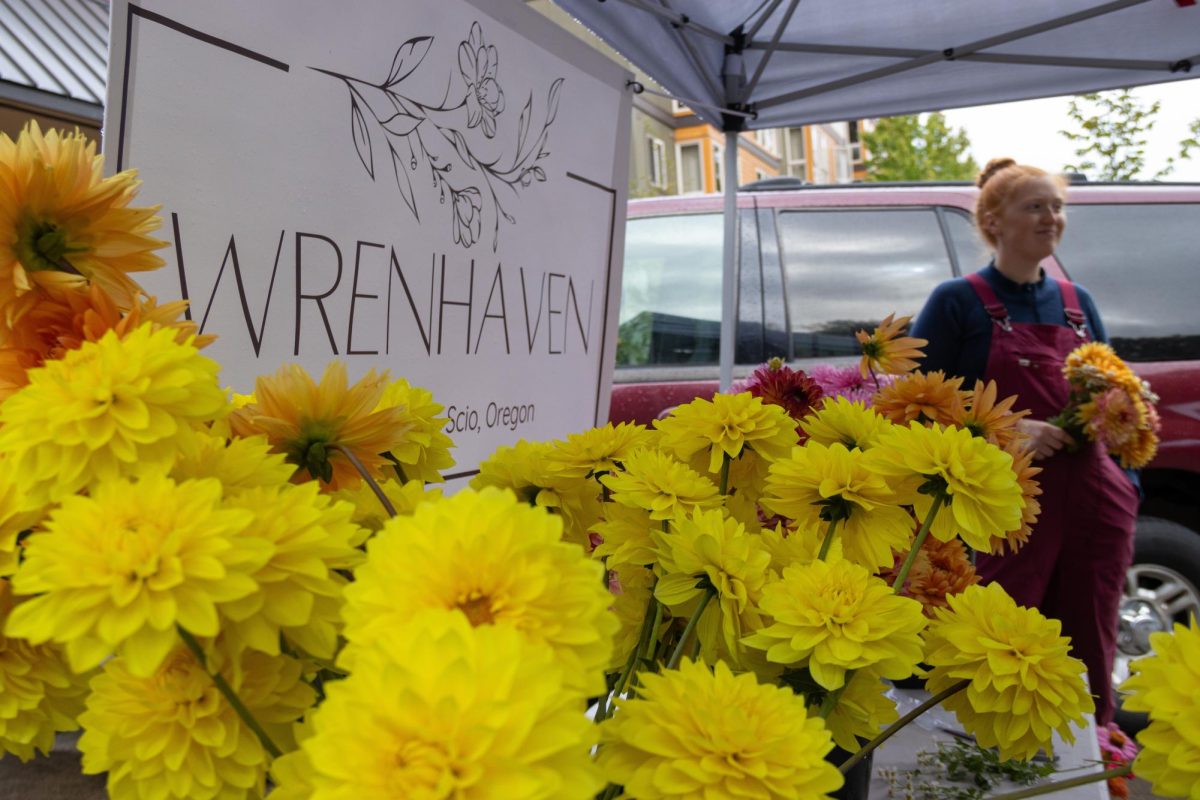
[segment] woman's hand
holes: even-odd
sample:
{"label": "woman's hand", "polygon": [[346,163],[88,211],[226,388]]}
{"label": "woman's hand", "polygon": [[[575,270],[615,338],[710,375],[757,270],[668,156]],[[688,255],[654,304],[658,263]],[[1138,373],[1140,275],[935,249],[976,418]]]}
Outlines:
{"label": "woman's hand", "polygon": [[1074,438],[1062,428],[1044,421],[1023,419],[1017,422],[1017,429],[1029,437],[1028,447],[1033,450],[1035,460],[1049,458],[1064,447],[1073,446],[1075,442]]}

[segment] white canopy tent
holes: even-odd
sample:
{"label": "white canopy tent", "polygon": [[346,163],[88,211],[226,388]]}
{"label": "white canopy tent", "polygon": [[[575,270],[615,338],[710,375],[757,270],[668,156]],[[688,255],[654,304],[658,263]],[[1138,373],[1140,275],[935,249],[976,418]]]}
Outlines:
{"label": "white canopy tent", "polygon": [[722,389],[731,383],[734,348],[737,131],[884,116],[1157,83],[1200,77],[1200,5],[1190,0],[840,0],[554,0],[703,119],[725,131],[725,232],[720,371]]}

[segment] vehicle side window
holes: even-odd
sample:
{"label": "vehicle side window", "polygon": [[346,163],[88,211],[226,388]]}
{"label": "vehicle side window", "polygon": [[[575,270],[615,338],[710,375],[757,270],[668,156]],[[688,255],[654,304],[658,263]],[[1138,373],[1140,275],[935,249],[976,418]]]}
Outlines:
{"label": "vehicle side window", "polygon": [[629,219],[627,226],[616,363],[618,367],[675,364],[714,364],[718,363],[721,308],[723,241],[723,222],[720,214],[698,214]]}
{"label": "vehicle side window", "polygon": [[855,355],[860,352],[853,333],[860,329],[871,330],[886,314],[917,315],[933,287],[953,274],[944,237],[933,208],[898,209],[783,211],[778,217],[794,358]]}
{"label": "vehicle side window", "polygon": [[966,275],[976,271],[991,261],[993,254],[978,233],[973,220],[966,212],[956,209],[944,209],[944,217],[951,240],[956,252],[960,274]]}
{"label": "vehicle side window", "polygon": [[1197,313],[1197,278],[1200,274],[1200,249],[1196,245],[1196,232],[1200,225],[1200,203],[1141,204],[1069,205],[1067,230],[1056,254],[1071,278],[1087,288],[1095,300],[1114,348],[1123,358],[1134,361],[1188,360],[1200,358],[1200,317]]}

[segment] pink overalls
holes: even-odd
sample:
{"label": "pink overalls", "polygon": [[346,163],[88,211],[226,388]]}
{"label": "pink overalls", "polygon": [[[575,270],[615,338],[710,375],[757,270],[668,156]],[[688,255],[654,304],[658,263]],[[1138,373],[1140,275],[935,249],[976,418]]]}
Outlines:
{"label": "pink overalls", "polygon": [[[1131,481],[1099,446],[1084,441],[1076,452],[1060,451],[1050,458],[1033,462],[1044,469],[1037,477],[1042,489],[1040,515],[1025,546],[1015,554],[994,557],[979,553],[977,568],[984,582],[999,582],[1019,605],[1036,607],[1045,615],[1062,621],[1063,633],[1072,639],[1072,654],[1084,661],[1095,700],[1097,722],[1104,725],[1113,717],[1111,674],[1116,645],[1117,615],[1126,573],[1133,556],[1133,532],[1139,500]],[[1069,388],[1061,370],[1067,354],[1089,338],[1075,288],[1070,282],[1058,281],[1069,326],[1011,322],[1007,311],[983,276],[972,274],[966,277],[995,324],[984,379],[997,381],[999,397],[1019,395],[1015,408],[1029,408],[1033,419],[1044,420],[1059,413],[1067,403]]]}

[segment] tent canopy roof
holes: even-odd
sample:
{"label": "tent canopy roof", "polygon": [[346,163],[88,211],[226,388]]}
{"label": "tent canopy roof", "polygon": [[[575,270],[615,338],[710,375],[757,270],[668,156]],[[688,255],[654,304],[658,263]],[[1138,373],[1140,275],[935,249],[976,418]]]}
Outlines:
{"label": "tent canopy roof", "polygon": [[1200,77],[1200,6],[1193,0],[902,0],[554,0],[708,122],[726,130],[765,128],[882,116],[1075,93]]}

